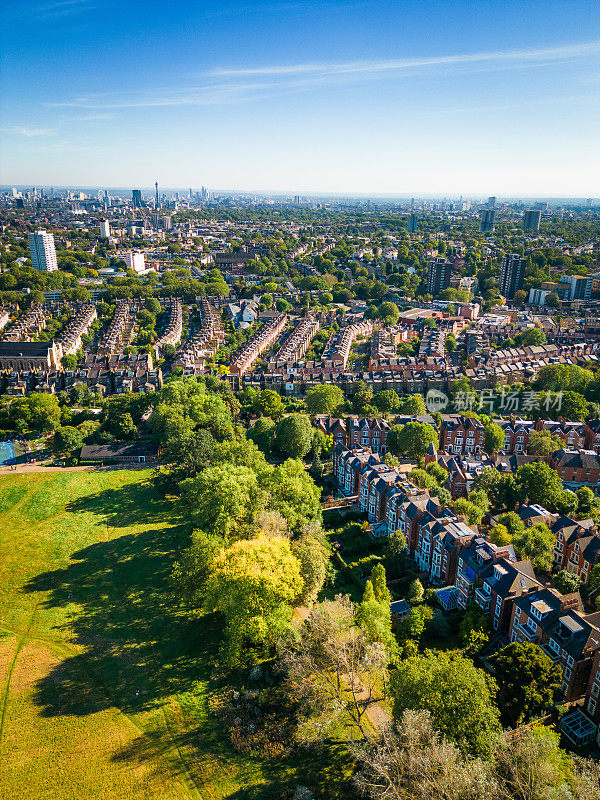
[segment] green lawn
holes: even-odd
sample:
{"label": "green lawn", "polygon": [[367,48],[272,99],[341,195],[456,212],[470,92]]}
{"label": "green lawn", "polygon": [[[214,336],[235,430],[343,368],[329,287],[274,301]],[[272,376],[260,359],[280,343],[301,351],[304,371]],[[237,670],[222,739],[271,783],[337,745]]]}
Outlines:
{"label": "green lawn", "polygon": [[235,753],[206,707],[218,651],[218,627],[210,616],[199,619],[180,610],[168,581],[172,566],[187,535],[177,504],[164,499],[152,488],[149,471],[117,470],[4,476],[0,484],[0,797],[105,800],[116,798],[176,800],[185,798],[249,800],[282,796],[280,792],[299,783],[314,786],[319,798],[344,797],[344,758],[332,748],[316,760],[314,755],[268,763]]}

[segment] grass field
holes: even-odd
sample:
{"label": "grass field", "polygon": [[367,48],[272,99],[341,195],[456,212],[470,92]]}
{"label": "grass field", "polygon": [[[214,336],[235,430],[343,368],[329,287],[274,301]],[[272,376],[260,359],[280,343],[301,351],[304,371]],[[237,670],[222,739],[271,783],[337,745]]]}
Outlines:
{"label": "grass field", "polygon": [[282,790],[300,783],[313,786],[320,798],[344,797],[344,759],[326,751],[316,762],[314,756],[266,763],[234,752],[206,707],[218,648],[214,620],[186,615],[175,602],[169,580],[172,565],[187,535],[176,504],[164,499],[154,489],[145,470],[102,471],[0,476],[0,797],[102,800],[154,798],[168,800],[183,798],[253,800],[279,797]]}

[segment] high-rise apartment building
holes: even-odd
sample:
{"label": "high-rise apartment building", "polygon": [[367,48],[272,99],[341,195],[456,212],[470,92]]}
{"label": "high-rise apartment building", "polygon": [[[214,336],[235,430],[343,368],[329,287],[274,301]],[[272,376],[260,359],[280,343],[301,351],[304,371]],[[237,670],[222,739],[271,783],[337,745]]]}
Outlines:
{"label": "high-rise apartment building", "polygon": [[417,221],[415,213],[411,213],[408,223],[408,233],[412,233],[416,232],[417,228]]}
{"label": "high-rise apartment building", "polygon": [[496,197],[494,196],[489,196],[488,198],[487,207],[491,209],[495,207],[496,203]]}
{"label": "high-rise apartment building", "polygon": [[142,201],[141,190],[137,189],[132,189],[132,204],[134,208],[141,208],[143,205]]}
{"label": "high-rise apartment building", "polygon": [[522,288],[524,275],[524,260],[519,254],[511,253],[507,253],[502,257],[499,285],[499,290],[502,295],[508,299],[512,300],[517,292]]}
{"label": "high-rise apartment building", "polygon": [[427,291],[434,297],[440,292],[450,286],[452,267],[452,263],[441,257],[429,259],[427,282]]}
{"label": "high-rise apartment building", "polygon": [[28,235],[29,246],[33,267],[39,271],[53,271],[58,269],[57,259],[53,235],[43,230],[39,230]]}
{"label": "high-rise apartment building", "polygon": [[110,238],[110,225],[108,220],[100,220],[100,236],[103,238]]}
{"label": "high-rise apartment building", "polygon": [[495,221],[495,209],[490,208],[482,210],[480,217],[480,223],[479,228],[480,232],[486,233],[494,231]]}
{"label": "high-rise apartment building", "polygon": [[524,211],[523,222],[523,231],[539,231],[541,220],[541,210],[537,209],[532,209]]}
{"label": "high-rise apartment building", "polygon": [[125,254],[125,260],[127,269],[131,269],[137,273],[145,272],[145,258],[144,254],[138,251],[130,251]]}
{"label": "high-rise apartment building", "polygon": [[569,288],[566,294],[566,299],[575,300],[586,300],[590,298],[592,289],[593,280],[593,276],[567,275],[563,275],[560,279],[561,284],[567,284]]}

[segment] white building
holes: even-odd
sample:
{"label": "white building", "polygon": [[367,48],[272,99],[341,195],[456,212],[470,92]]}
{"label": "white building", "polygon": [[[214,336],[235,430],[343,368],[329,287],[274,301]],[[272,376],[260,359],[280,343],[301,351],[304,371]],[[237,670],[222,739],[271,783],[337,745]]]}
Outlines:
{"label": "white building", "polygon": [[29,245],[33,267],[39,271],[53,271],[58,269],[57,259],[53,235],[43,230],[39,230],[34,233],[28,235]]}
{"label": "white building", "polygon": [[125,258],[127,269],[130,269],[138,273],[141,273],[145,271],[145,258],[144,254],[138,251],[128,251],[125,256]]}
{"label": "white building", "polygon": [[100,220],[100,236],[103,238],[110,238],[110,225],[108,220]]}

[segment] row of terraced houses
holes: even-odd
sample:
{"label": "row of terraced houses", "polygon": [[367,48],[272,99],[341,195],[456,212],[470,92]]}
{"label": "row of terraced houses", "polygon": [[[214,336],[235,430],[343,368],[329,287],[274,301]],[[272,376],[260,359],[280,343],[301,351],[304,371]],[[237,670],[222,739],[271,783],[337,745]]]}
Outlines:
{"label": "row of terraced houses", "polygon": [[[450,509],[442,507],[437,498],[413,485],[397,468],[390,467],[368,448],[349,449],[339,442],[334,449],[334,474],[341,492],[356,497],[360,509],[367,514],[374,536],[384,536],[393,531],[402,530],[410,554],[424,577],[431,585],[444,587],[438,596],[445,610],[464,609],[473,601],[489,616],[497,648],[510,641],[535,641],[562,669],[562,700],[583,702],[583,709],[568,715],[565,722],[576,743],[591,741],[600,722],[600,613],[586,614],[579,592],[567,596],[546,586],[538,579],[529,560],[518,560],[512,545],[498,546],[489,541]],[[516,511],[526,526],[545,520],[555,535],[554,561],[557,569],[566,569],[586,580],[592,568],[600,562],[600,536],[592,520],[577,521],[550,512],[539,506],[522,506]]]}

